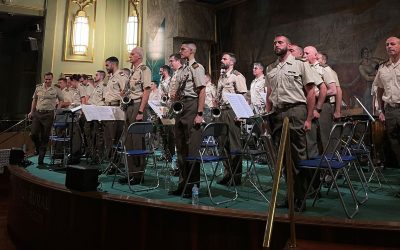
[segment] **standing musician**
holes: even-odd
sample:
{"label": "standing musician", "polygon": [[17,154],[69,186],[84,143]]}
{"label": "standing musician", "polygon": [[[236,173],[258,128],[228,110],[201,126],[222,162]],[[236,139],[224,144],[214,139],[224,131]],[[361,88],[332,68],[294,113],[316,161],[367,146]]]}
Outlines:
{"label": "standing musician", "polygon": [[[218,81],[217,92],[217,97],[214,107],[219,107],[221,110],[221,115],[217,120],[229,124],[229,145],[226,145],[227,149],[227,152],[241,151],[241,142],[240,138],[241,130],[240,121],[238,121],[234,112],[227,98],[224,94],[229,93],[244,94],[247,92],[246,79],[241,73],[234,69],[234,65],[236,64],[236,55],[232,53],[227,52],[222,54],[221,65],[221,74]],[[230,156],[229,162],[232,172],[235,175],[230,177],[230,172],[227,168],[227,164],[223,165],[225,166],[224,176],[218,183],[222,185],[233,185],[231,184],[239,185],[241,184],[242,164],[242,158],[240,155]],[[232,178],[234,177],[234,183],[231,182]]]}
{"label": "standing musician", "polygon": [[[377,87],[377,92],[378,108],[379,120],[385,123],[386,132],[389,139],[391,148],[397,159],[397,166],[400,162],[400,76],[400,38],[396,37],[389,37],[386,41],[386,49],[389,59],[381,64],[379,68],[373,84],[374,87]],[[396,196],[400,196],[399,192]]]}
{"label": "standing musician", "polygon": [[[131,135],[127,134],[127,130],[130,124],[138,121],[142,121],[145,119],[146,115],[145,109],[149,99],[151,84],[151,70],[143,62],[144,50],[140,47],[135,47],[131,52],[129,58],[130,63],[132,63],[132,72],[128,84],[124,90],[124,95],[128,96],[130,100],[126,109],[125,116],[126,116],[125,127],[125,132],[126,138],[125,145],[127,150],[138,149],[143,149],[145,145],[145,137],[142,135]],[[143,176],[146,164],[145,157],[140,156],[138,157],[128,157],[128,166],[129,172],[128,174],[129,178],[122,178],[118,181],[122,184],[130,182],[130,185],[136,185],[140,183],[143,178]]]}
{"label": "standing musician", "polygon": [[[314,89],[315,75],[312,71],[308,62],[303,59],[293,57],[289,50],[291,44],[290,39],[283,35],[277,35],[274,40],[274,52],[279,58],[267,67],[266,74],[267,98],[266,112],[275,111],[271,116],[271,125],[273,140],[278,146],[282,131],[283,121],[285,117],[289,118],[291,150],[291,154],[295,165],[300,160],[306,159],[306,131],[310,130],[313,117],[313,111],[315,103],[315,94]],[[306,175],[302,169],[294,169],[294,187],[295,211],[304,211],[306,206],[300,207],[307,189]],[[287,199],[283,204],[278,205],[278,207],[288,207]]]}
{"label": "standing musician", "polygon": [[52,81],[53,79],[53,74],[50,72],[44,74],[44,83],[37,85],[33,97],[30,113],[28,114],[28,118],[32,120],[31,137],[36,149],[36,153],[38,154],[38,164],[40,165],[44,164],[44,157],[46,153],[48,143],[52,125],[54,117],[54,111],[56,107],[57,101],[63,101],[63,95],[61,89],[59,85],[53,85]]}
{"label": "standing musician", "polygon": [[264,66],[259,62],[255,62],[253,65],[253,74],[256,78],[251,82],[250,89],[251,99],[251,103],[253,107],[257,114],[262,113],[264,112],[265,102],[261,94],[262,93],[266,93],[265,82],[265,78],[263,70],[264,70]]}
{"label": "standing musician", "polygon": [[[118,58],[113,56],[106,59],[105,63],[105,67],[107,72],[110,76],[107,85],[104,90],[104,101],[106,106],[120,106],[121,96],[129,80],[127,75],[123,71],[118,68],[119,62]],[[123,121],[104,121],[104,131],[105,147],[107,151],[107,157],[110,157],[111,149],[114,143],[115,143],[119,140],[122,133],[123,127]]]}
{"label": "standing musician", "polygon": [[322,66],[334,76],[335,80],[336,90],[336,94],[331,96],[330,98],[330,102],[334,109],[333,118],[336,120],[341,118],[342,95],[342,91],[338,77],[337,73],[327,64],[328,56],[326,53],[318,53],[317,56],[319,62],[321,66]]}
{"label": "standing musician", "polygon": [[[98,163],[100,159],[100,154],[104,146],[104,132],[103,123],[99,121],[91,121],[85,123],[85,135],[87,136],[88,150],[86,153],[89,153],[92,159],[92,163]],[[107,84],[103,82],[106,74],[103,70],[98,70],[95,75],[94,82],[94,90],[90,93],[88,93],[88,105],[105,106],[104,97],[104,91]]]}
{"label": "standing musician", "polygon": [[[159,72],[160,76],[161,76],[159,89],[161,90],[161,94],[162,104],[166,106],[169,106],[170,102],[171,78],[171,67],[167,65],[163,65],[160,69]],[[171,126],[164,126],[160,129],[162,129],[163,139],[163,145],[165,152],[167,152],[165,155],[167,161],[170,162],[172,161],[172,158],[175,154],[175,143],[174,128],[171,124]]]}
{"label": "standing musician", "polygon": [[[175,130],[178,165],[181,171],[180,180],[177,189],[168,193],[172,195],[181,195],[183,191],[186,181],[193,182],[198,182],[200,178],[200,167],[199,163],[195,163],[190,179],[188,181],[188,175],[192,164],[184,159],[188,156],[198,156],[201,143],[201,135],[202,131],[200,126],[203,120],[203,114],[205,98],[205,81],[204,77],[205,73],[204,67],[195,60],[196,44],[192,41],[186,41],[181,44],[180,54],[171,55],[169,59],[171,66],[175,70],[171,94],[171,98],[173,102],[180,101],[183,105],[183,110],[175,117]],[[183,197],[187,198],[191,197],[191,192],[193,184],[187,186]],[[181,58],[186,60],[185,64],[181,66]]]}

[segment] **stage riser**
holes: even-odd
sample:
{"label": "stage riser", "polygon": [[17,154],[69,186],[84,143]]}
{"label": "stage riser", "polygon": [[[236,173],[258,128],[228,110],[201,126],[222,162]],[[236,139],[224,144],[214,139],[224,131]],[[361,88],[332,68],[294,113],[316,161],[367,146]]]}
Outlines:
{"label": "stage riser", "polygon": [[[254,249],[262,249],[262,241],[266,220],[250,218],[213,215],[212,208],[207,212],[187,206],[187,211],[166,209],[162,204],[128,200],[124,202],[117,196],[104,195],[96,192],[90,193],[71,192],[61,187],[51,189],[48,182],[41,183],[36,179],[32,181],[16,175],[11,170],[11,194],[8,221],[8,228],[20,249],[86,249],[175,249],[229,249],[233,250]],[[390,230],[366,229],[357,229],[338,227],[330,227],[313,224],[298,224],[297,229],[298,238],[321,241],[356,244],[388,246],[394,247],[400,245],[399,231]],[[284,221],[277,221],[274,227],[273,240],[273,249],[282,249],[289,234],[288,224]]]}

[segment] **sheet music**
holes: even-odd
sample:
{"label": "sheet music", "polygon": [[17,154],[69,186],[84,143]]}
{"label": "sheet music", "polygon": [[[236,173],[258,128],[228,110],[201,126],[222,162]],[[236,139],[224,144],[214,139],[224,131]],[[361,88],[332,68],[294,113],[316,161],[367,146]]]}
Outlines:
{"label": "sheet music", "polygon": [[243,95],[239,94],[226,93],[225,95],[232,108],[235,113],[237,118],[249,118],[254,115],[254,114],[251,108],[245,99]]}
{"label": "sheet music", "polygon": [[86,105],[82,105],[82,110],[85,115],[87,121],[91,121],[95,120],[99,121],[118,120],[125,120],[125,115],[123,111],[118,107],[114,106],[106,106]]}

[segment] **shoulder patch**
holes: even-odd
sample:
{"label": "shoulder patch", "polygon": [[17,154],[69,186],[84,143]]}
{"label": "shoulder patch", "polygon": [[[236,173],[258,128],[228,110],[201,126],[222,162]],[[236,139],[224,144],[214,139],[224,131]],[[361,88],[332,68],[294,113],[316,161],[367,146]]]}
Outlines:
{"label": "shoulder patch", "polygon": [[142,70],[146,70],[147,68],[147,66],[145,65],[141,65],[140,68]]}
{"label": "shoulder patch", "polygon": [[195,62],[190,66],[193,67],[195,69],[199,67],[199,64],[196,62]]}
{"label": "shoulder patch", "polygon": [[277,63],[277,60],[272,61],[271,63],[267,64],[266,69],[269,70],[272,68],[276,67]]}
{"label": "shoulder patch", "polygon": [[306,62],[308,61],[304,58],[300,57],[295,57],[296,60],[300,60],[301,61]]}
{"label": "shoulder patch", "polygon": [[233,70],[232,73],[233,74],[237,76],[241,75],[242,74],[238,71],[237,70]]}

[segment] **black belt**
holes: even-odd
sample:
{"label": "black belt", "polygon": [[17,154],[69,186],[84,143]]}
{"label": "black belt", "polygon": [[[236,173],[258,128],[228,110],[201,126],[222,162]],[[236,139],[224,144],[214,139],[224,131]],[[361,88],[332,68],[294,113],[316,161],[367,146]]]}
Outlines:
{"label": "black belt", "polygon": [[199,98],[197,97],[185,96],[181,99],[184,101],[187,101],[185,100],[189,101],[194,100]]}
{"label": "black belt", "polygon": [[298,102],[296,103],[290,103],[282,104],[275,106],[274,107],[275,110],[278,111],[286,110],[300,105],[306,105],[306,103]]}
{"label": "black belt", "polygon": [[139,103],[140,104],[142,99],[140,98],[141,99],[129,100],[131,101],[126,104],[129,106],[136,104],[134,103]]}
{"label": "black belt", "polygon": [[49,113],[55,111],[53,110],[36,110],[37,112],[42,113]]}

